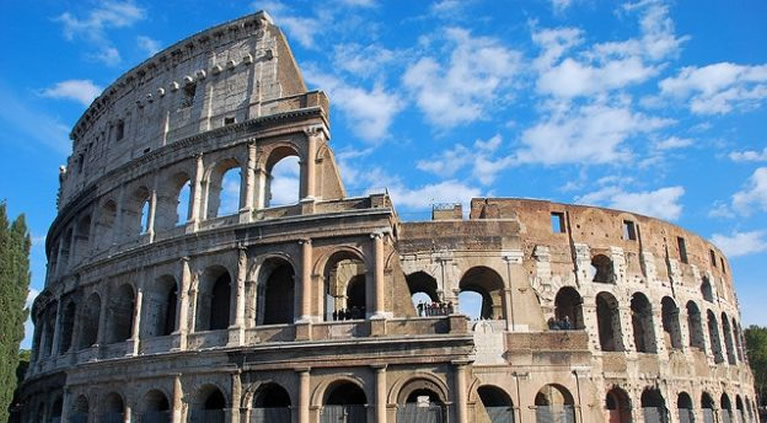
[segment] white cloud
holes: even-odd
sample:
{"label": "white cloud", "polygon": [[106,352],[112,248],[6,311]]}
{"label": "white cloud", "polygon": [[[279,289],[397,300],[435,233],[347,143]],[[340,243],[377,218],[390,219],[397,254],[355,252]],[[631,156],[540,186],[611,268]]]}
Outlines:
{"label": "white cloud", "polygon": [[376,6],[376,1],[374,0],[339,0],[344,4],[349,6],[362,7],[371,7]]}
{"label": "white cloud", "polygon": [[522,133],[521,141],[526,147],[517,152],[517,161],[524,163],[563,164],[570,163],[593,164],[603,164],[627,159],[632,155],[623,143],[632,136],[650,132],[674,123],[667,119],[655,118],[636,113],[623,106],[590,105],[572,109],[564,113],[553,114]]}
{"label": "white cloud", "polygon": [[[31,318],[31,312],[24,324],[24,338],[19,348],[29,349],[32,345],[32,341],[34,333],[34,325]],[[34,288],[30,287],[26,300],[25,307],[30,311],[35,299],[40,292]]]}
{"label": "white cloud", "polygon": [[99,6],[90,10],[85,18],[81,18],[75,17],[71,12],[65,12],[54,20],[61,22],[63,26],[65,37],[71,40],[78,35],[83,35],[93,40],[101,40],[104,36],[104,30],[111,28],[117,28],[128,27],[145,18],[145,10],[137,6],[131,1],[104,1],[99,3]]}
{"label": "white cloud", "polygon": [[761,152],[752,150],[740,151],[734,151],[729,154],[729,158],[733,161],[738,162],[752,162],[767,161],[767,146]]}
{"label": "white cloud", "polygon": [[251,8],[258,11],[264,10],[271,14],[274,18],[277,26],[285,29],[289,36],[293,37],[299,44],[306,48],[315,48],[315,38],[326,29],[329,23],[325,21],[322,17],[309,17],[294,15],[286,4],[277,0],[253,1]]}
{"label": "white cloud", "polygon": [[719,234],[713,234],[711,240],[716,245],[724,251],[727,256],[732,257],[741,256],[751,254],[759,253],[767,251],[767,231],[761,230],[745,232],[735,231],[729,235]]}
{"label": "white cloud", "polygon": [[453,27],[445,30],[444,39],[446,48],[445,53],[449,52],[449,58],[446,64],[431,56],[422,57],[408,67],[403,77],[403,83],[414,97],[418,106],[425,114],[429,122],[441,128],[449,128],[481,119],[483,113],[488,113],[491,105],[505,95],[504,91],[512,85],[512,78],[517,74],[521,54],[504,46],[497,39],[486,37],[473,37],[467,30]]}
{"label": "white cloud", "polygon": [[594,192],[575,198],[576,203],[597,205],[646,215],[668,220],[675,220],[680,216],[683,208],[679,202],[685,191],[681,186],[664,187],[654,191],[628,192],[617,186],[608,186]]}
{"label": "white cloud", "polygon": [[348,44],[339,44],[334,47],[333,56],[333,63],[337,69],[342,69],[352,74],[365,77],[378,74],[383,66],[393,61],[396,56],[395,52],[377,44],[363,45],[356,43],[350,43]]}
{"label": "white cloud", "polygon": [[451,177],[459,170],[470,165],[472,169],[472,176],[485,185],[492,183],[499,171],[512,164],[512,159],[508,157],[494,159],[493,155],[502,143],[501,135],[496,135],[485,141],[477,139],[472,146],[468,147],[462,144],[456,144],[453,149],[445,150],[435,159],[418,161],[416,167],[421,170],[430,172],[443,177]]}
{"label": "white cloud", "polygon": [[552,6],[555,12],[562,12],[571,6],[573,2],[573,0],[551,0]]}
{"label": "white cloud", "polygon": [[43,96],[52,98],[73,100],[87,106],[101,93],[102,88],[95,84],[90,80],[67,80],[56,83],[53,87],[45,89],[42,93]]}
{"label": "white cloud", "polygon": [[394,118],[403,107],[403,103],[397,94],[389,92],[379,83],[374,84],[373,88],[369,90],[351,85],[333,76],[309,70],[304,73],[307,81],[327,91],[333,101],[345,114],[351,127],[357,135],[370,142],[376,142],[387,137],[389,128]]}
{"label": "white cloud", "polygon": [[447,180],[438,183],[428,184],[415,188],[410,188],[401,184],[397,184],[389,187],[389,192],[395,205],[409,209],[426,209],[437,203],[462,203],[466,208],[472,198],[480,196],[481,191],[477,188],[467,185],[462,182],[455,180]]}
{"label": "white cloud", "polygon": [[767,167],[761,167],[756,169],[748,181],[745,189],[734,194],[732,198],[733,208],[742,214],[747,215],[751,214],[752,208],[760,209],[767,212]]}
{"label": "white cloud", "polygon": [[711,207],[707,214],[709,217],[716,218],[733,218],[736,216],[732,209],[729,205],[725,203],[720,201],[716,201]]}
{"label": "white cloud", "polygon": [[299,193],[300,181],[299,176],[300,172],[299,159],[295,156],[287,157],[276,164],[272,169],[271,194],[270,206],[277,206],[297,203],[299,199]]}
{"label": "white cloud", "polygon": [[159,41],[153,39],[147,36],[140,35],[136,37],[137,45],[138,43],[139,48],[146,52],[150,57],[160,51],[160,45]]}
{"label": "white cloud", "polygon": [[694,144],[694,140],[687,138],[682,138],[675,136],[671,136],[656,143],[655,148],[662,150],[668,150],[682,148],[687,147]]}
{"label": "white cloud", "polygon": [[607,61],[603,66],[595,66],[579,62],[571,58],[566,58],[559,64],[541,74],[537,82],[538,91],[545,94],[550,94],[561,97],[587,96],[606,91],[624,87],[631,84],[642,82],[657,74],[658,70],[656,67],[646,66],[639,57],[631,57],[624,59]]}
{"label": "white cloud", "polygon": [[112,66],[116,65],[120,63],[122,59],[120,53],[116,48],[112,47],[104,47],[98,51],[87,55],[87,58],[91,60],[103,63],[108,66]]}
{"label": "white cloud", "polygon": [[0,98],[4,99],[0,103],[0,122],[5,130],[16,131],[24,137],[13,141],[11,137],[4,137],[2,142],[17,142],[27,148],[35,148],[41,145],[53,150],[60,159],[64,159],[71,151],[71,143],[68,136],[70,127],[54,117],[49,115],[43,110],[34,109],[30,107],[0,81]]}
{"label": "white cloud", "polygon": [[691,66],[682,68],[677,76],[664,79],[659,84],[662,95],[681,101],[688,101],[687,105],[693,113],[706,115],[717,114],[725,114],[737,109],[748,109],[759,107],[767,97],[767,64],[753,66],[741,65],[725,62],[699,67]]}

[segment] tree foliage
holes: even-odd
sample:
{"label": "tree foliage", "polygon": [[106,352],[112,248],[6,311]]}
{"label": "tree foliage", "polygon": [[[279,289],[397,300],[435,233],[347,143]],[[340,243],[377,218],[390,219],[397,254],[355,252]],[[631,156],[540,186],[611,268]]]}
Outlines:
{"label": "tree foliage", "polygon": [[8,218],[6,203],[0,203],[0,308],[2,312],[0,320],[0,422],[8,420],[8,406],[12,399],[13,393],[17,383],[17,368],[19,361],[19,345],[24,336],[24,325],[28,312],[25,308],[25,304],[30,280],[29,263],[29,253],[31,244],[24,216],[21,215],[11,223]]}
{"label": "tree foliage", "polygon": [[755,381],[757,393],[763,404],[767,395],[767,327],[763,327],[752,325],[744,331],[746,347],[750,365]]}

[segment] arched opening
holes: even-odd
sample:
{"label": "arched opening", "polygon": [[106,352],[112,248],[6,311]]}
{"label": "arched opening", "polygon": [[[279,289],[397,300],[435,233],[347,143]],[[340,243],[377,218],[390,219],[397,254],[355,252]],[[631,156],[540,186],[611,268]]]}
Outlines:
{"label": "arched opening", "polygon": [[73,230],[70,226],[65,232],[63,237],[61,241],[59,252],[58,265],[60,269],[67,269],[70,263],[70,255]]}
{"label": "arched opening", "polygon": [[555,316],[557,327],[564,330],[576,329],[579,330],[585,328],[584,324],[582,306],[583,302],[582,298],[576,289],[572,287],[563,287],[558,292],[555,298]]}
{"label": "arched opening", "polygon": [[87,423],[89,414],[89,405],[87,397],[83,395],[79,395],[73,403],[72,408],[70,419],[72,423]]}
{"label": "arched opening", "polygon": [[217,163],[210,173],[206,187],[207,195],[206,219],[213,219],[217,217],[230,215],[238,213],[240,205],[242,179],[240,165],[235,159],[228,159]]}
{"label": "arched opening", "polygon": [[712,311],[708,309],[707,316],[707,321],[709,333],[709,338],[712,352],[714,356],[715,363],[722,363],[724,360],[721,345],[716,317]]}
{"label": "arched opening", "polygon": [[729,396],[725,393],[721,394],[720,403],[721,413],[722,419],[722,423],[729,423],[733,422],[732,405]]}
{"label": "arched opening", "polygon": [[666,296],[662,300],[662,323],[664,334],[664,341],[667,349],[682,349],[681,330],[679,320],[679,309],[671,297]]}
{"label": "arched opening", "polygon": [[735,341],[736,352],[738,359],[742,362],[744,361],[744,357],[742,337],[742,332],[740,329],[740,327],[733,316],[732,321],[733,336]]}
{"label": "arched opening", "polygon": [[687,314],[688,331],[689,339],[689,346],[705,351],[705,345],[703,328],[702,324],[701,315],[697,305],[693,301],[689,301],[686,306]]}
{"label": "arched opening", "polygon": [[624,351],[623,345],[618,302],[612,294],[605,292],[601,292],[596,297],[598,328],[600,344],[602,351]]}
{"label": "arched opening", "polygon": [[398,399],[397,417],[396,423],[413,423],[430,422],[441,423],[446,422],[447,410],[443,397],[437,392],[437,388],[432,381],[424,379],[415,379],[408,382],[400,391]]}
{"label": "arched opening", "polygon": [[685,392],[680,392],[678,396],[677,405],[679,420],[680,423],[694,423],[694,418],[693,403],[691,397]]}
{"label": "arched opening", "polygon": [[655,388],[648,388],[643,391],[641,398],[641,405],[645,423],[668,423],[668,414],[664,399],[659,389]]}
{"label": "arched opening", "polygon": [[212,266],[204,271],[201,277],[197,303],[197,315],[195,331],[219,330],[228,328],[230,319],[230,308],[231,278],[228,271],[221,266]]}
{"label": "arched opening", "polygon": [[76,307],[75,302],[70,300],[65,307],[61,318],[60,327],[60,335],[59,354],[68,353],[72,346],[74,327],[76,315]]}
{"label": "arched opening", "polygon": [[[505,318],[503,304],[503,297],[504,283],[502,278],[493,270],[487,267],[482,266],[478,266],[470,269],[464,274],[459,283],[458,311],[474,319],[483,319],[492,320]],[[467,302],[475,303],[480,300],[478,308],[467,306]],[[472,297],[463,293],[474,293],[480,295]]]}
{"label": "arched opening", "polygon": [[146,186],[141,186],[127,196],[125,203],[122,208],[121,231],[126,239],[134,238],[141,234],[148,232],[149,226],[150,192]]}
{"label": "arched opening", "polygon": [[190,215],[191,207],[190,197],[191,189],[191,178],[184,172],[178,172],[169,178],[164,188],[158,192],[155,221],[155,228],[159,230],[167,230],[186,223]]}
{"label": "arched opening", "polygon": [[422,271],[418,271],[406,276],[406,279],[414,308],[419,316],[426,316],[427,306],[439,302],[440,299],[437,290],[437,282],[432,276]]}
{"label": "arched opening", "polygon": [[609,419],[609,423],[631,423],[631,406],[628,394],[622,389],[618,387],[614,387],[609,391],[607,393],[605,399],[605,407],[608,412]]}
{"label": "arched opening", "polygon": [[713,294],[712,286],[708,277],[704,276],[700,287],[701,293],[705,301],[712,302],[714,301]]}
{"label": "arched opening", "polygon": [[745,401],[746,414],[748,417],[747,422],[751,423],[749,422],[755,421],[755,417],[754,410],[751,400],[747,397],[746,396]]}
{"label": "arched opening", "polygon": [[591,261],[591,270],[593,282],[602,283],[615,283],[614,268],[613,263],[611,259],[605,255],[599,254],[593,257]]}
{"label": "arched opening", "polygon": [[145,317],[147,332],[147,336],[152,337],[169,335],[176,330],[178,291],[178,287],[175,278],[169,275],[164,275],[156,280],[154,284],[148,289],[144,300],[146,317]]}
{"label": "arched opening", "polygon": [[225,410],[227,407],[227,402],[225,397],[221,391],[216,387],[212,385],[206,385],[199,390],[191,411],[189,420],[193,423],[225,423]]}
{"label": "arched opening", "polygon": [[104,411],[102,421],[105,423],[124,423],[124,403],[122,398],[119,394],[112,392],[106,396],[103,403]]}
{"label": "arched opening", "polygon": [[146,393],[143,400],[144,412],[141,418],[141,423],[170,423],[172,416],[170,410],[168,398],[166,396],[161,390],[153,389]]}
{"label": "arched opening", "polygon": [[652,309],[648,299],[644,294],[636,293],[632,297],[631,302],[632,326],[636,351],[646,353],[656,353],[656,346],[652,316]]}
{"label": "arched opening", "polygon": [[98,218],[96,225],[96,238],[97,242],[93,245],[109,247],[115,241],[114,230],[117,212],[117,206],[115,202],[111,200],[107,200],[99,211],[97,218]]}
{"label": "arched opening", "polygon": [[291,147],[284,146],[275,148],[271,153],[265,164],[265,174],[266,180],[264,184],[265,189],[262,195],[261,203],[266,207],[272,207],[297,203],[301,193],[300,173],[301,173],[298,153]]}
{"label": "arched opening", "polygon": [[745,422],[746,422],[746,418],[747,414],[745,413],[743,400],[742,399],[740,395],[736,395],[736,419],[735,419],[738,423]]}
{"label": "arched opening", "polygon": [[180,189],[176,198],[176,221],[175,223],[177,226],[185,224],[189,219],[191,215],[191,181],[187,180]]}
{"label": "arched opening", "polygon": [[724,312],[721,314],[722,324],[722,331],[724,339],[724,342],[727,354],[728,363],[732,365],[736,365],[736,359],[733,342],[731,329],[728,316]]}
{"label": "arched opening", "polygon": [[574,402],[571,394],[565,387],[555,384],[549,384],[540,389],[535,397],[536,415],[536,423],[565,422],[575,422],[575,417]]}
{"label": "arched opening", "polygon": [[327,390],[321,413],[321,423],[335,423],[339,422],[354,423],[365,423],[367,420],[367,408],[366,410],[367,399],[363,390],[357,385],[351,382],[346,381],[342,381],[330,385]]}
{"label": "arched opening", "polygon": [[61,419],[63,410],[63,399],[59,395],[53,403],[51,410],[49,422],[51,423],[61,423]]}
{"label": "arched opening", "polygon": [[47,307],[49,307],[43,318],[43,334],[42,338],[43,342],[41,346],[41,354],[42,358],[50,357],[53,353],[54,336],[56,320],[56,315],[57,303],[54,302]]}
{"label": "arched opening", "polygon": [[129,284],[122,284],[110,298],[108,313],[107,334],[106,343],[122,342],[131,338],[132,332],[135,303],[135,297],[133,287]]}
{"label": "arched opening", "polygon": [[275,383],[268,383],[258,389],[254,397],[253,404],[251,423],[291,423],[291,402],[290,397],[287,391],[279,385]]}
{"label": "arched opening", "polygon": [[480,400],[486,411],[491,423],[514,423],[514,408],[511,398],[501,389],[494,386],[481,386],[476,390]]}
{"label": "arched opening", "polygon": [[88,298],[82,310],[82,315],[79,323],[80,327],[78,345],[78,349],[82,349],[90,347],[96,344],[99,328],[99,321],[101,305],[100,297],[96,293],[92,293]]}
{"label": "arched opening", "polygon": [[79,219],[74,232],[75,241],[74,252],[74,263],[78,263],[88,256],[91,224],[91,215],[85,215]]}
{"label": "arched opening", "polygon": [[703,392],[701,396],[701,406],[704,423],[715,423],[714,407],[715,408],[713,399],[708,392]]}
{"label": "arched opening", "polygon": [[330,257],[325,267],[324,277],[325,283],[325,320],[353,320],[366,318],[367,312],[367,271],[364,262],[360,256],[349,251],[339,251]]}
{"label": "arched opening", "polygon": [[263,325],[293,323],[295,319],[294,309],[295,295],[295,273],[291,264],[285,260],[273,258],[266,260],[260,269],[257,286],[257,310],[256,325]]}

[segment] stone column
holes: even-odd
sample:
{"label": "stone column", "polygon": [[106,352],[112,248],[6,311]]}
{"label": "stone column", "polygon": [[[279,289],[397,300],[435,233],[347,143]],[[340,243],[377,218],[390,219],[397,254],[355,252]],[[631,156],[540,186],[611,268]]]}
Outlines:
{"label": "stone column", "polygon": [[156,188],[151,191],[150,195],[149,204],[149,214],[147,220],[147,232],[148,238],[150,243],[154,241],[155,231],[154,229],[155,225],[156,210],[157,206],[157,201],[158,197]]}
{"label": "stone column", "polygon": [[257,210],[265,208],[267,205],[267,185],[268,173],[263,169],[259,168],[254,170],[254,184],[255,188],[254,197],[254,208]]}
{"label": "stone column", "polygon": [[125,405],[124,403],[123,423],[131,423],[132,421],[132,408],[130,404],[126,403]]}
{"label": "stone column", "polygon": [[72,401],[70,388],[68,386],[64,386],[62,394],[62,407],[61,414],[60,418],[61,418],[60,422],[64,423],[68,423],[70,421],[70,417],[69,417],[72,406],[71,399]]}
{"label": "stone column", "polygon": [[244,205],[243,210],[248,212],[248,216],[250,216],[255,202],[256,182],[256,173],[255,175],[257,154],[256,143],[256,139],[250,139],[248,145],[248,156],[245,170],[246,174],[245,173]]}
{"label": "stone column", "polygon": [[300,286],[301,304],[301,308],[299,321],[304,322],[309,322],[312,320],[311,303],[312,289],[311,291],[312,267],[313,253],[312,244],[310,239],[305,239],[300,241],[301,247],[302,262],[301,267],[301,282]]}
{"label": "stone column", "polygon": [[60,323],[61,317],[62,308],[61,299],[57,300],[57,305],[55,317],[55,323],[54,323],[52,339],[51,350],[50,356],[55,357],[59,355],[59,348],[61,333]]}
{"label": "stone column", "polygon": [[377,423],[387,423],[387,410],[386,389],[387,385],[386,380],[386,370],[387,366],[384,364],[382,365],[375,365],[371,366],[375,372],[375,382],[376,386],[375,395],[375,414]]}
{"label": "stone column", "polygon": [[384,277],[384,247],[383,240],[384,234],[380,232],[372,234],[374,257],[373,262],[374,269],[373,273],[374,297],[374,309],[371,318],[378,319],[384,319],[385,315],[384,286],[385,282]]}
{"label": "stone column", "polygon": [[504,311],[506,322],[507,331],[514,331],[515,319],[513,303],[514,299],[513,294],[514,280],[525,281],[526,279],[525,270],[522,265],[523,253],[521,250],[514,250],[505,254],[503,258],[507,265],[507,285],[505,290],[504,288]]}
{"label": "stone column", "polygon": [[119,188],[118,197],[118,205],[117,203],[115,218],[112,227],[112,244],[115,245],[119,244],[122,240],[122,232],[124,225],[123,218],[123,214],[125,192],[125,187],[121,185]]}
{"label": "stone column", "polygon": [[192,183],[190,184],[191,191],[190,195],[191,199],[191,212],[190,214],[186,232],[192,232],[198,229],[202,211],[202,182],[204,174],[203,157],[202,153],[200,153],[195,155],[196,165]]}
{"label": "stone column", "polygon": [[181,269],[181,279],[178,294],[178,308],[176,326],[177,329],[175,334],[178,336],[178,345],[175,347],[182,350],[186,348],[186,339],[189,329],[189,293],[191,289],[192,280],[188,257],[183,257],[180,259]]}
{"label": "stone column", "polygon": [[240,404],[242,392],[241,374],[239,370],[232,375],[231,390],[232,394],[231,396],[232,400],[231,409],[231,418],[230,422],[236,423],[241,421],[241,409]]}
{"label": "stone column", "polygon": [[454,372],[455,376],[455,410],[457,423],[468,423],[467,410],[467,395],[466,372],[468,361],[453,361],[455,368]]}
{"label": "stone column", "polygon": [[173,388],[171,409],[172,411],[172,423],[182,423],[183,421],[182,408],[183,410],[182,396],[183,398],[182,385],[180,379],[180,375],[176,374],[174,378],[174,383]]}
{"label": "stone column", "polygon": [[323,133],[321,128],[317,127],[311,127],[304,131],[306,136],[307,146],[306,156],[302,167],[305,174],[303,178],[302,184],[304,187],[304,193],[302,193],[302,199],[314,199],[316,192],[316,152],[318,140],[321,138]]}
{"label": "stone column", "polygon": [[99,293],[100,295],[101,301],[99,313],[99,320],[97,338],[97,344],[101,345],[105,343],[106,334],[107,311],[109,304],[109,289],[110,288],[106,287],[105,292]]}
{"label": "stone column", "polygon": [[299,378],[298,407],[297,414],[297,423],[309,423],[310,391],[310,368],[300,368],[295,370],[297,371]]}
{"label": "stone column", "polygon": [[137,355],[139,351],[140,343],[141,312],[142,308],[143,298],[143,284],[139,284],[137,291],[135,305],[133,313],[132,338],[131,337],[132,343],[131,355]]}
{"label": "stone column", "polygon": [[247,248],[241,245],[238,249],[238,257],[236,281],[236,289],[231,289],[231,299],[230,303],[234,305],[231,311],[230,320],[233,324],[229,329],[229,345],[242,345],[244,336],[244,325],[245,303],[246,299],[245,290],[245,281],[247,274]]}

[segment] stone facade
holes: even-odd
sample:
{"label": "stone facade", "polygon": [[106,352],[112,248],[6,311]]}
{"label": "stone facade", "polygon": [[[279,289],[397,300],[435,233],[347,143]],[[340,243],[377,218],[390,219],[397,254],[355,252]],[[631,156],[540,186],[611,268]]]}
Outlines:
{"label": "stone facade", "polygon": [[[521,199],[473,199],[467,220],[458,206],[436,208],[431,222],[402,222],[387,194],[347,198],[329,143],[329,101],[323,92],[308,92],[282,33],[263,12],[209,29],[166,49],[122,76],[91,105],[72,130],[73,153],[61,175],[59,213],[45,241],[49,263],[45,288],[32,307],[35,330],[32,361],[15,417],[20,421],[125,422],[339,422],[651,422],[726,421],[756,421],[753,381],[746,362],[738,307],[730,270],[722,252],[703,238],[663,221],[621,211]],[[269,205],[272,167],[289,155],[300,158],[300,184],[297,204],[275,207]],[[221,214],[225,173],[239,170],[239,207],[232,214]],[[455,311],[467,290],[482,296],[481,320],[472,321]],[[414,307],[411,296],[419,293],[451,306],[429,316]],[[189,199],[179,207],[185,188]]]}

